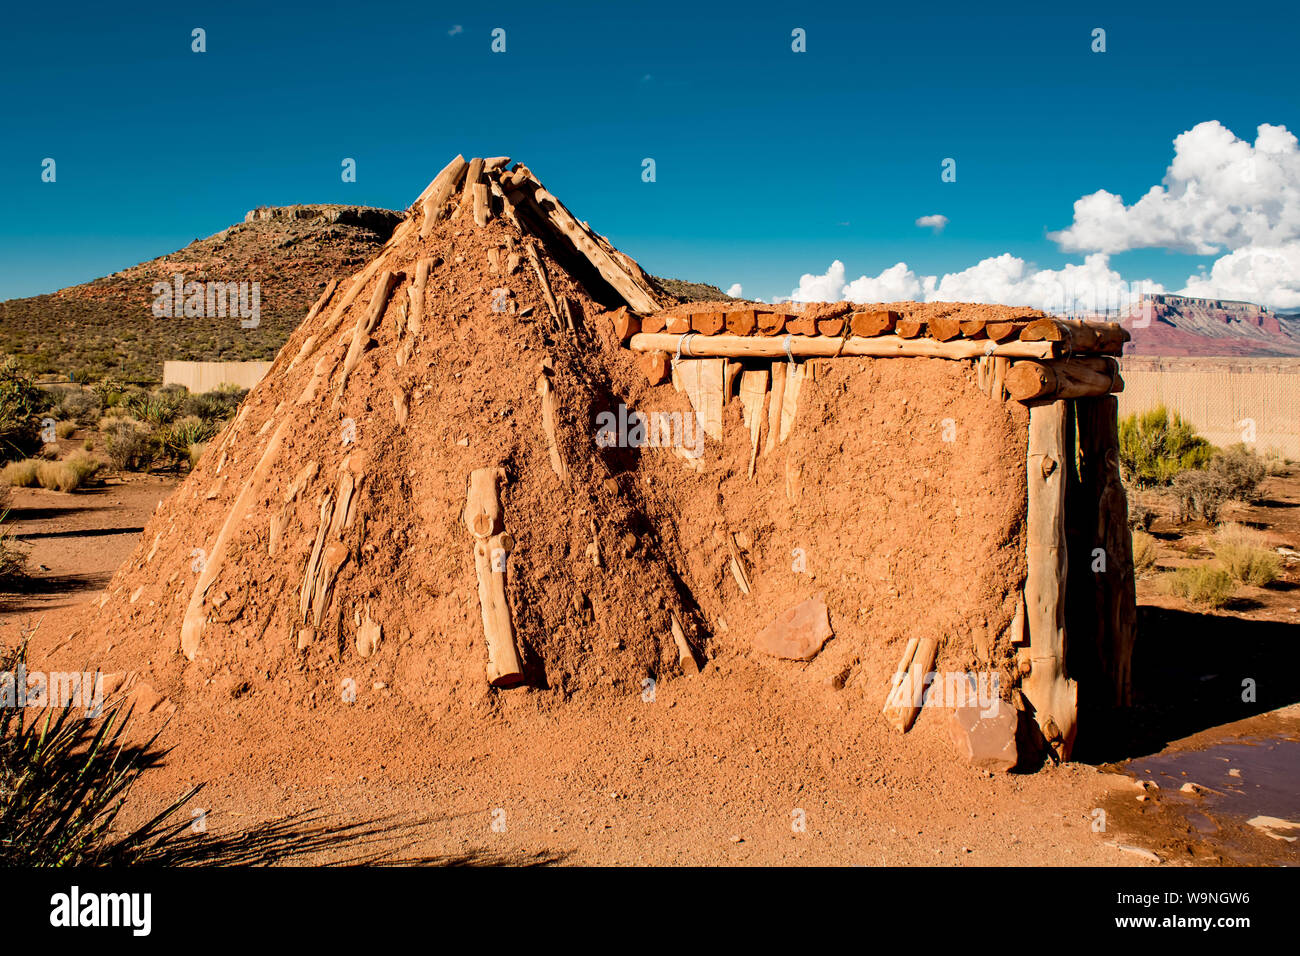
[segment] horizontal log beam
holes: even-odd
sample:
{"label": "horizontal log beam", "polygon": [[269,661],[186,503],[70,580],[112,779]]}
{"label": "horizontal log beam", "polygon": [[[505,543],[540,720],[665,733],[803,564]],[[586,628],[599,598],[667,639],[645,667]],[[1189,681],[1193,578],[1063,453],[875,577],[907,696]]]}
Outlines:
{"label": "horizontal log beam", "polygon": [[1119,374],[1118,364],[1112,357],[1082,357],[1047,362],[1023,361],[1015,363],[1006,374],[1004,385],[1011,398],[1021,401],[1094,397],[1122,391],[1123,381]]}
{"label": "horizontal log beam", "polygon": [[643,332],[632,336],[628,344],[632,350],[643,352],[660,351],[685,357],[765,358],[778,359],[789,355],[802,358],[859,357],[926,357],[956,360],[977,358],[989,354],[1025,359],[1050,359],[1053,355],[1053,343],[1011,341],[991,347],[987,341],[958,340],[943,342],[928,338],[907,339],[894,335],[844,338],[828,336],[737,336],[721,334],[709,336]]}

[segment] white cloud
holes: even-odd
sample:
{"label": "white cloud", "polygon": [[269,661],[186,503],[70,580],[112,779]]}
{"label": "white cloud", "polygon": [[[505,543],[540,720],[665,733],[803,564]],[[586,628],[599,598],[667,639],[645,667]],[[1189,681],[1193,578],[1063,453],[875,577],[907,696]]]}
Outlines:
{"label": "white cloud", "polygon": [[948,218],[941,214],[935,214],[919,217],[915,222],[915,226],[923,228],[931,228],[936,234],[941,233],[949,222]]}
{"label": "white cloud", "polygon": [[1129,207],[1121,197],[1104,189],[1075,201],[1073,223],[1066,230],[1048,235],[1066,251],[1096,251],[1110,253],[1153,247],[1203,255],[1255,245],[1275,247],[1300,237],[1300,143],[1284,126],[1259,125],[1253,147],[1216,121],[1207,121],[1179,135],[1174,141],[1174,157],[1162,181]]}
{"label": "white cloud", "polygon": [[742,285],[739,283],[733,283],[726,291],[726,295],[737,298],[741,297],[743,293]]}
{"label": "white cloud", "polygon": [[458,24],[452,26],[452,28],[448,30],[448,36],[455,36],[463,33],[463,26]]}
{"label": "white cloud", "polygon": [[823,275],[804,274],[790,298],[798,302],[851,300],[857,302],[880,302],[916,299],[927,301],[965,301],[1029,306],[1051,311],[1089,311],[1120,308],[1132,302],[1140,292],[1155,293],[1164,291],[1163,286],[1148,280],[1130,283],[1111,267],[1105,254],[1088,255],[1083,264],[1068,264],[1059,270],[1039,269],[1023,259],[1007,254],[982,260],[964,271],[942,275],[918,275],[902,261],[872,277],[864,275],[847,283],[844,264],[836,259]]}
{"label": "white cloud", "polygon": [[1243,300],[1264,304],[1277,309],[1300,309],[1300,241],[1276,246],[1249,246],[1235,251],[1216,260],[1208,274],[1190,276],[1180,294],[1200,297]]}

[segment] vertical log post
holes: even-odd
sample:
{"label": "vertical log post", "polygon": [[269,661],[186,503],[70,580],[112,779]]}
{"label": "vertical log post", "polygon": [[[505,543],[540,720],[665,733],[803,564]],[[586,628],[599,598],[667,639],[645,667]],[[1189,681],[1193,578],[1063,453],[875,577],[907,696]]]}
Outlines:
{"label": "vertical log post", "polygon": [[1067,567],[1067,548],[1065,538],[1065,504],[1066,470],[1067,442],[1069,405],[1067,401],[1057,401],[1030,409],[1027,473],[1028,482],[1026,611],[1030,642],[1031,671],[1021,686],[1034,711],[1035,721],[1059,760],[1069,759],[1077,728],[1077,684],[1066,676],[1065,590]]}
{"label": "vertical log post", "polygon": [[488,653],[487,678],[491,686],[501,688],[518,686],[525,681],[522,665],[516,648],[509,605],[505,591],[506,560],[514,541],[503,530],[502,512],[498,489],[506,474],[502,468],[479,468],[470,474],[463,520],[474,538],[474,556],[483,626]]}

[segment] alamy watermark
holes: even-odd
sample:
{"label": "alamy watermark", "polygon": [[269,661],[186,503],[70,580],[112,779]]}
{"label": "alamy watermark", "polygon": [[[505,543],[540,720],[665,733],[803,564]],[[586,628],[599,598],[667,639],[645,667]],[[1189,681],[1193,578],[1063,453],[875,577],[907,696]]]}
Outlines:
{"label": "alamy watermark", "polygon": [[52,672],[30,671],[20,664],[17,671],[0,671],[0,708],[81,708],[88,718],[102,717],[104,696],[102,672]]}
{"label": "alamy watermark", "polygon": [[621,402],[617,411],[601,411],[596,418],[596,445],[601,448],[617,447],[622,448],[680,448],[687,457],[698,458],[704,453],[704,433],[698,413],[657,411],[643,412],[630,410]]}
{"label": "alamy watermark", "polygon": [[247,329],[257,328],[260,324],[260,282],[186,281],[182,273],[172,275],[172,282],[158,281],[153,284],[152,293],[155,298],[152,307],[152,314],[158,318],[213,318],[240,317],[240,327]]}

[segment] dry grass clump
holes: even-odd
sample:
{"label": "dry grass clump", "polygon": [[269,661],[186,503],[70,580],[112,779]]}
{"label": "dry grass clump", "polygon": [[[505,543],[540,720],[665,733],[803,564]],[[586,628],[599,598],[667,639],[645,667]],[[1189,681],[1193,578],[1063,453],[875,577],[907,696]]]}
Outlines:
{"label": "dry grass clump", "polygon": [[1236,523],[1224,523],[1212,537],[1210,545],[1219,563],[1237,581],[1251,586],[1262,587],[1276,580],[1281,572],[1281,558],[1267,546],[1264,535],[1252,529]]}
{"label": "dry grass clump", "polygon": [[1180,568],[1171,574],[1169,582],[1171,593],[1195,605],[1218,609],[1226,605],[1235,590],[1235,581],[1228,571],[1214,563],[1206,563]]}
{"label": "dry grass clump", "polygon": [[63,461],[50,461],[38,459],[28,459],[8,464],[0,473],[0,482],[12,487],[38,487],[64,492],[72,492],[86,484],[102,467],[102,462],[83,451],[78,451]]}
{"label": "dry grass clump", "polygon": [[1157,558],[1157,543],[1155,538],[1144,531],[1138,530],[1132,533],[1132,549],[1134,568],[1139,572],[1149,570],[1155,566]]}

